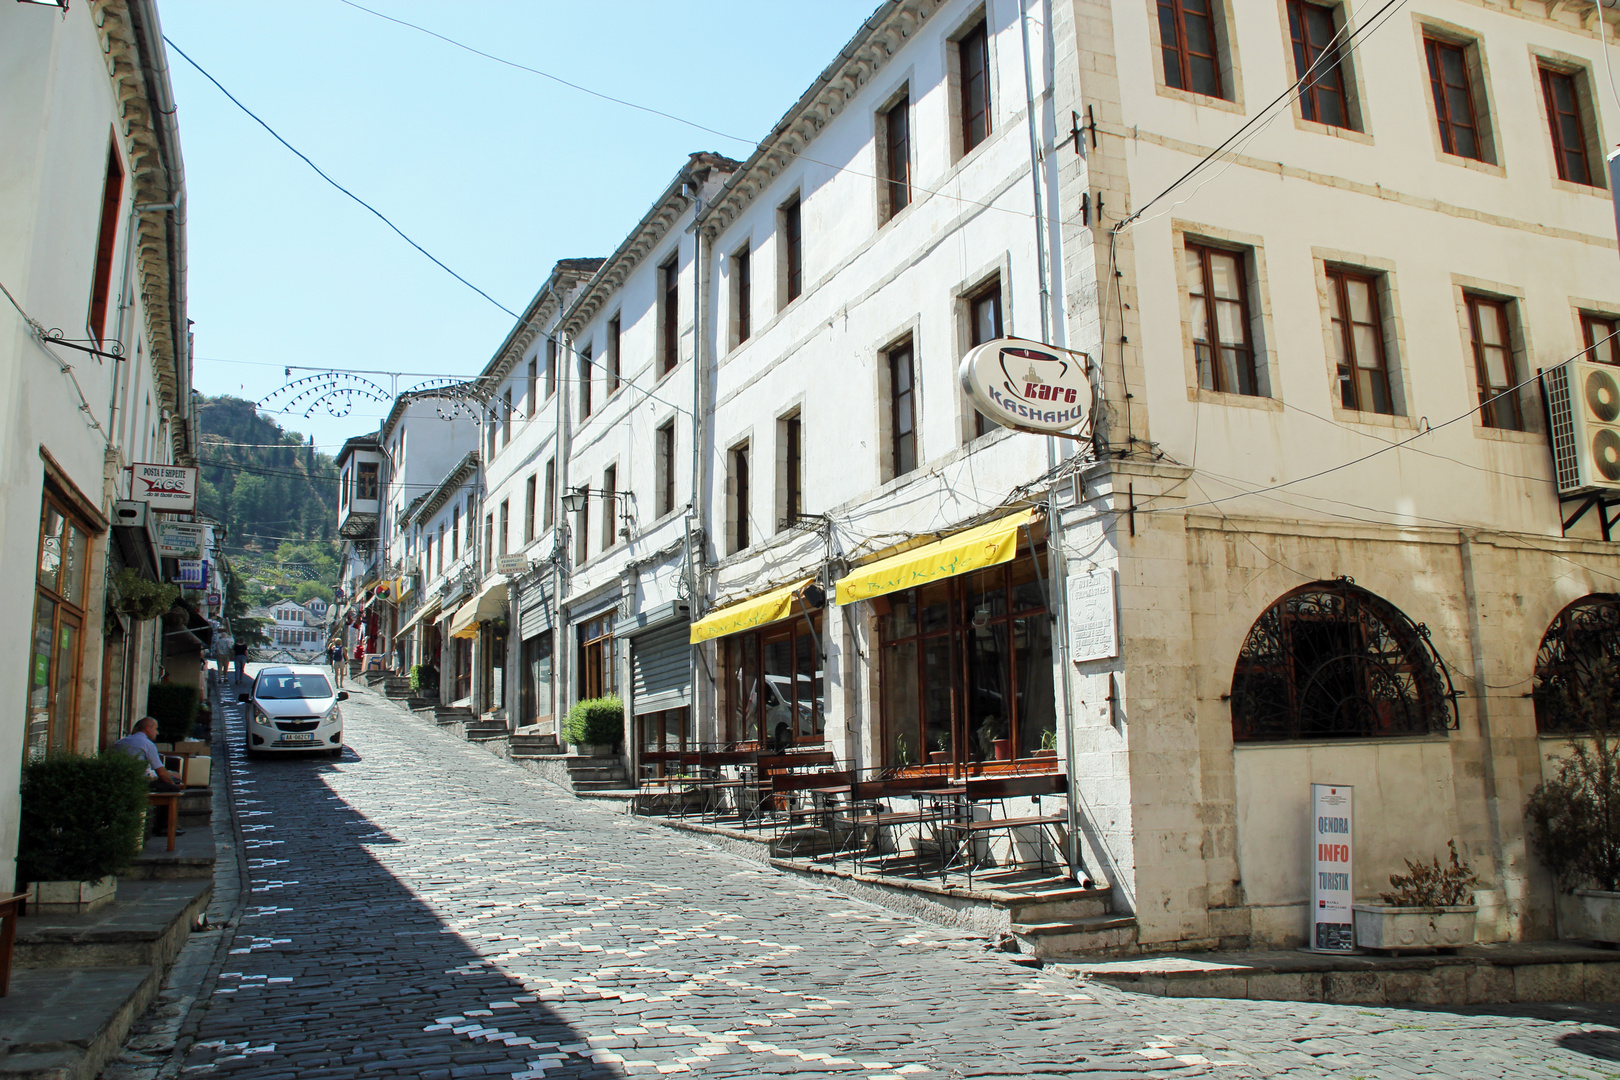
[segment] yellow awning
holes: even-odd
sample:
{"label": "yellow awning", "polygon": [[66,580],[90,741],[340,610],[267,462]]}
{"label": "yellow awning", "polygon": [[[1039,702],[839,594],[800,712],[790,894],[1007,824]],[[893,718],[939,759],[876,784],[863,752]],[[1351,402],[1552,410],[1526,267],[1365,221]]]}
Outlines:
{"label": "yellow awning", "polygon": [[929,544],[911,549],[858,568],[836,583],[836,600],[841,606],[1007,562],[1015,557],[1018,544],[1018,530],[1033,519],[1034,510],[1027,509]]}
{"label": "yellow awning", "polygon": [[806,578],[763,594],[720,608],[691,625],[689,641],[695,643],[779,621],[794,614],[794,596],[814,579]]}
{"label": "yellow awning", "polygon": [[451,622],[450,636],[458,638],[473,638],[477,636],[476,623],[496,618],[507,612],[508,598],[508,585],[504,580],[490,584],[456,610]]}

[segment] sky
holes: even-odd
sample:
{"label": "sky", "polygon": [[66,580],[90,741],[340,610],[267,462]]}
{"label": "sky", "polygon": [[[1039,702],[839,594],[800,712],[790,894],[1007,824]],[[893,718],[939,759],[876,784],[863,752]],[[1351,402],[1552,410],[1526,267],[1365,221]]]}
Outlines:
{"label": "sky", "polygon": [[[287,150],[174,50],[181,50],[295,148],[449,267],[512,311],[522,311],[559,258],[605,256],[613,251],[694,151],[744,158],[876,8],[877,0],[710,0],[681,5],[641,0],[354,0],[493,55],[738,138],[729,138],[600,98],[472,53],[339,0],[159,0],[177,104],[188,199],[189,314],[194,323],[196,389],[261,401],[315,369],[406,373],[365,376],[390,392],[430,375],[466,377],[482,370],[516,320],[439,268]],[[347,417],[298,408],[265,414],[331,452],[348,436],[374,430],[388,406],[358,399]]]}

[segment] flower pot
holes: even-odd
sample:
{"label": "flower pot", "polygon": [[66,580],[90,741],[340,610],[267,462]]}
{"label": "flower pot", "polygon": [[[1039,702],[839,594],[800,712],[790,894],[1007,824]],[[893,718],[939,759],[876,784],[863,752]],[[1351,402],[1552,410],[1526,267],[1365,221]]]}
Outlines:
{"label": "flower pot", "polygon": [[1471,944],[1474,940],[1477,906],[1411,907],[1371,904],[1354,904],[1353,913],[1356,945],[1361,948],[1388,951],[1407,951],[1452,948]]}
{"label": "flower pot", "polygon": [[118,879],[110,875],[97,881],[48,881],[31,883],[27,889],[26,909],[31,914],[89,914],[114,901]]}
{"label": "flower pot", "polygon": [[1564,939],[1589,940],[1608,943],[1620,943],[1620,893],[1586,889],[1578,889],[1560,905],[1560,930]]}
{"label": "flower pot", "polygon": [[1010,760],[1011,756],[1011,738],[994,739],[992,744],[993,748],[994,759],[1000,761]]}
{"label": "flower pot", "polygon": [[944,764],[949,763],[951,756],[951,752],[947,750],[943,751],[930,751],[927,756],[929,764]]}
{"label": "flower pot", "polygon": [[1033,752],[1030,757],[1040,759],[1055,759],[1057,752],[1054,748],[1047,750],[1038,750]]}

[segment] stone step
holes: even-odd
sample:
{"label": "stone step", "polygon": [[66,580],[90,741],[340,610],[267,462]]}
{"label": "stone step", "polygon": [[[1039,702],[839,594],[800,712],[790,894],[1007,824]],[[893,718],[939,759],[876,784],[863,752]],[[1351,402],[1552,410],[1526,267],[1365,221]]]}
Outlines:
{"label": "stone step", "polygon": [[542,748],[529,748],[512,745],[510,753],[510,757],[515,760],[548,759],[556,758],[562,756],[555,751],[549,751]]}
{"label": "stone step", "polygon": [[132,1026],[158,994],[163,972],[156,967],[142,965],[72,969],[54,968],[12,970],[8,997],[0,998],[0,1031],[5,1032],[5,1045],[0,1050],[0,1076],[8,1080],[91,1080],[119,1051]]}
{"label": "stone step", "polygon": [[56,967],[116,967],[142,965],[165,966],[171,962],[189,935],[193,922],[205,909],[212,892],[212,882],[197,880],[135,881],[121,878],[114,901],[90,914],[33,914],[18,920],[13,953],[13,964],[24,969]]}
{"label": "stone step", "polygon": [[571,762],[568,766],[569,775],[576,783],[581,780],[602,780],[609,779],[622,782],[626,777],[625,770],[620,766],[588,767],[575,766]]}
{"label": "stone step", "polygon": [[614,779],[584,780],[576,779],[571,780],[572,787],[577,792],[588,792],[617,791],[623,788],[624,781],[622,777]]}
{"label": "stone step", "polygon": [[1016,896],[1005,899],[997,898],[996,905],[1007,909],[1011,921],[1015,923],[1038,924],[1102,917],[1111,913],[1111,887],[1104,886],[1088,889],[1064,889],[1027,896]]}
{"label": "stone step", "polygon": [[1132,951],[1135,947],[1137,927],[1134,917],[1109,915],[1076,920],[1039,923],[1013,923],[1010,929],[1025,953],[1044,959],[1059,959],[1114,955]]}

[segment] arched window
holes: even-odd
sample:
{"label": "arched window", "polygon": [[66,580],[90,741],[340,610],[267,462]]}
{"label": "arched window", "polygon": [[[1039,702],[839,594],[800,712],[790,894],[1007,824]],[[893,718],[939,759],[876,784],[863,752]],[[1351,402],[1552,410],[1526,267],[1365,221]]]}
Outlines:
{"label": "arched window", "polygon": [[1620,724],[1620,594],[1591,594],[1568,605],[1555,617],[1544,635],[1536,660],[1532,690],[1538,733],[1582,732],[1595,728],[1611,729]]}
{"label": "arched window", "polygon": [[1415,624],[1394,606],[1345,579],[1312,583],[1286,594],[1261,615],[1248,633],[1236,664],[1230,698],[1234,738],[1238,742],[1423,735],[1457,727],[1454,697],[1448,672],[1429,642],[1427,627]]}

